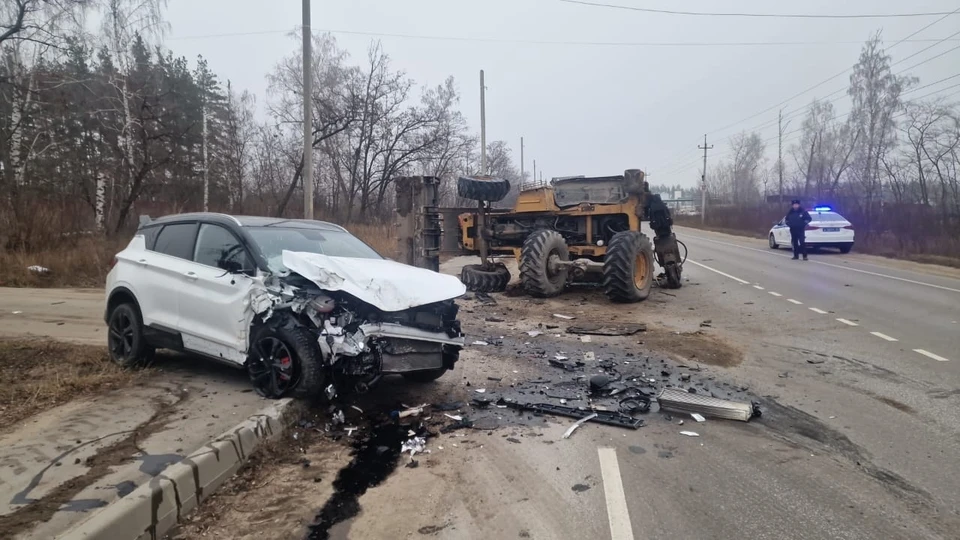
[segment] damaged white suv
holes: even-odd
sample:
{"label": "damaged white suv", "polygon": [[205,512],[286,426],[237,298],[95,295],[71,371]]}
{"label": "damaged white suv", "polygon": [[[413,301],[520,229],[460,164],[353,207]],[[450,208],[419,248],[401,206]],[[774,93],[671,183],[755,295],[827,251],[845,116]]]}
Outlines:
{"label": "damaged white suv", "polygon": [[431,382],[453,368],[464,342],[454,300],[466,292],[458,278],[386,260],[339,225],[316,221],[201,213],[176,215],[153,220],[144,217],[131,243],[115,257],[106,282],[109,354],[114,362],[128,367],[149,359],[158,347],[185,351],[246,368],[256,391],[262,396],[333,397],[337,390],[366,391],[385,374],[396,373],[414,381]]}

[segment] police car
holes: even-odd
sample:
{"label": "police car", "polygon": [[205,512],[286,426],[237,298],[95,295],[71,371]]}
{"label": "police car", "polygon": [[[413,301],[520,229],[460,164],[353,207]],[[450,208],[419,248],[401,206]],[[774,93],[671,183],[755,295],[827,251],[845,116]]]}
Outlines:
{"label": "police car", "polygon": [[[849,253],[854,244],[854,228],[852,224],[829,206],[818,206],[809,212],[812,220],[805,228],[805,245],[809,248],[831,247],[839,249],[841,253]],[[791,240],[790,231],[783,218],[769,231],[769,245],[772,250],[782,247],[791,248]]]}

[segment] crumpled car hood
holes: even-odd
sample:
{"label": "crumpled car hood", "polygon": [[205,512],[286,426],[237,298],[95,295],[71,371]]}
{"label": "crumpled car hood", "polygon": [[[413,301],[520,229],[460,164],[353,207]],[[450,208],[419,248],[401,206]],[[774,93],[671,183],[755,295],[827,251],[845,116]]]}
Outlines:
{"label": "crumpled car hood", "polygon": [[465,286],[458,278],[384,259],[382,260],[338,257],[302,252],[294,252],[283,250],[282,255],[283,266],[309,280],[325,291],[342,291],[385,312],[393,312],[460,297],[466,292]]}

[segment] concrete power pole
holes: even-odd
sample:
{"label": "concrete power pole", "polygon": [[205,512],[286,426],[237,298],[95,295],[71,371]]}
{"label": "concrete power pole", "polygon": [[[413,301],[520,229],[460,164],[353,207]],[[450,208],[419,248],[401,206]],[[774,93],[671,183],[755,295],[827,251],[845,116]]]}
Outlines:
{"label": "concrete power pole", "polygon": [[782,114],[782,108],[778,115],[778,165],[779,187],[778,195],[779,197],[779,203],[782,207],[783,201],[783,173],[782,150],[783,135]]}
{"label": "concrete power pole", "polygon": [[537,183],[537,172],[536,161],[534,158],[533,163],[533,180],[535,186]]}
{"label": "concrete power pole", "polygon": [[701,223],[705,224],[706,209],[707,203],[707,190],[706,183],[707,161],[707,151],[713,148],[713,145],[707,145],[707,136],[705,133],[703,146],[698,147],[704,151],[703,162],[703,171],[701,183],[702,204],[701,213]]}
{"label": "concrete power pole", "polygon": [[484,71],[480,69],[480,99],[481,121],[481,175],[487,175],[487,162],[486,155],[487,151],[485,129],[485,96]]}
{"label": "concrete power pole", "polygon": [[520,180],[518,187],[518,192],[522,190],[524,179],[524,140],[521,136],[520,146],[521,154],[520,161],[521,159],[520,168],[521,175]]}
{"label": "concrete power pole", "polygon": [[303,186],[304,198],[304,219],[314,219],[313,194],[313,176],[312,119],[312,73],[311,69],[312,59],[312,42],[310,0],[302,0],[303,79],[303,164],[301,177]]}

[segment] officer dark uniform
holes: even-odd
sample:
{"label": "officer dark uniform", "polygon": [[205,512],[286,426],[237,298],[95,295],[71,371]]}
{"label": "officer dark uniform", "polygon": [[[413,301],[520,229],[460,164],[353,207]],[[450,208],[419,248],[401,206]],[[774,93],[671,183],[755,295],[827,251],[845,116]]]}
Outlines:
{"label": "officer dark uniform", "polygon": [[807,211],[801,207],[799,200],[793,200],[790,209],[785,218],[785,223],[789,227],[794,255],[792,259],[797,260],[801,254],[804,260],[808,259],[805,247],[805,226],[813,220]]}

